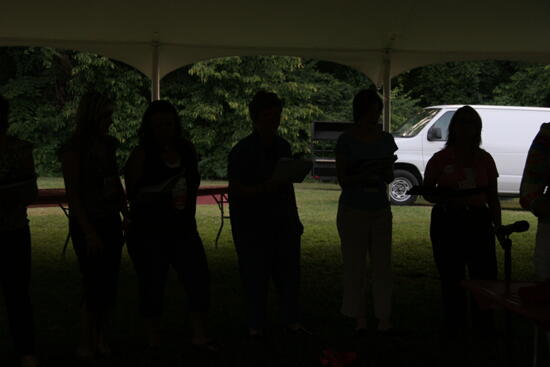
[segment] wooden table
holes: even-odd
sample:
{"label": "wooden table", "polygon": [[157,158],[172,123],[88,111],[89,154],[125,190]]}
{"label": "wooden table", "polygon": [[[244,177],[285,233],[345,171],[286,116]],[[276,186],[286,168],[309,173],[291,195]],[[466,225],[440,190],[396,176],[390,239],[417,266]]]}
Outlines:
{"label": "wooden table", "polygon": [[[513,281],[509,282],[496,280],[464,280],[460,284],[470,291],[481,308],[503,309],[510,313],[519,315],[533,323],[534,327],[533,366],[539,366],[540,355],[539,342],[539,330],[550,331],[550,305],[546,304],[528,303],[522,301],[518,294],[519,289],[523,287],[527,287],[536,285],[541,283],[531,282]],[[510,326],[507,324],[507,344],[508,352],[511,353],[512,343],[510,332],[511,332]]]}

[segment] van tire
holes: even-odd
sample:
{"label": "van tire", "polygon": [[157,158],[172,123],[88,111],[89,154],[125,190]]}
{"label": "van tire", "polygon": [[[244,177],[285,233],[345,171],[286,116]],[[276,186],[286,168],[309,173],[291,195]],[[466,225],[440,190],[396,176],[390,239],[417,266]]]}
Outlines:
{"label": "van tire", "polygon": [[394,171],[394,179],[390,185],[389,192],[390,190],[390,198],[391,204],[396,205],[404,206],[405,205],[412,205],[416,201],[417,197],[416,195],[408,195],[405,193],[414,186],[418,186],[419,182],[416,176],[412,173],[406,170],[401,170],[399,169]]}

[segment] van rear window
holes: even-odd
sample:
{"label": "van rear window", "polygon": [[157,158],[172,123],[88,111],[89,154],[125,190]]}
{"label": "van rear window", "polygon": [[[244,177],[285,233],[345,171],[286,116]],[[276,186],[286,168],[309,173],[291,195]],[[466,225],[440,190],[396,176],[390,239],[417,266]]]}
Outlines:
{"label": "van rear window", "polygon": [[396,131],[392,132],[393,136],[398,137],[413,137],[417,135],[426,125],[441,109],[425,109],[407,120],[403,125],[399,127]]}

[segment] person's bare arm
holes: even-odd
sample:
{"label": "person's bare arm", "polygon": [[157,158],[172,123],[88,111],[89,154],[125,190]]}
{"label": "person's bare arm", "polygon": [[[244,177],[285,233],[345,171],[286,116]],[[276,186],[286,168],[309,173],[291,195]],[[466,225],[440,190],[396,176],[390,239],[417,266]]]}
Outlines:
{"label": "person's bare arm", "polygon": [[20,201],[27,205],[33,202],[37,198],[38,190],[36,180],[36,175],[33,155],[32,153],[32,149],[29,148],[25,153],[22,159],[18,168],[19,172],[19,177],[33,179],[32,186],[28,188],[21,192]]}
{"label": "person's bare arm", "polygon": [[127,197],[124,187],[120,178],[121,177],[118,177],[117,182],[118,189],[121,194],[121,204],[120,202],[121,208],[121,212],[125,221],[129,221],[129,209]]}
{"label": "person's bare arm", "polygon": [[[423,186],[425,188],[431,189],[436,187],[438,178],[438,174],[435,169],[433,165],[428,162],[424,175]],[[424,199],[432,203],[439,203],[443,201],[442,198],[434,195],[423,195]]]}
{"label": "person's bare arm", "polygon": [[61,156],[62,169],[68,203],[71,213],[76,219],[86,238],[87,251],[90,253],[100,251],[103,245],[94,226],[86,212],[79,194],[82,190],[80,172],[80,157],[78,152],[64,152]]}
{"label": "person's bare arm", "polygon": [[488,199],[488,204],[492,217],[493,223],[496,228],[500,227],[502,223],[501,214],[501,206],[498,194],[497,178],[495,177],[489,184],[487,195]]}
{"label": "person's bare arm", "polygon": [[124,169],[124,178],[126,189],[127,196],[129,200],[134,200],[137,195],[138,185],[142,178],[144,173],[143,168],[145,156],[145,152],[141,148],[137,147],[131,154],[128,160]]}
{"label": "person's bare arm", "polygon": [[3,210],[10,210],[15,207],[26,206],[32,203],[36,199],[38,191],[36,181],[36,176],[32,151],[29,146],[29,149],[25,151],[21,158],[17,163],[16,172],[16,176],[20,182],[24,182],[28,180],[32,180],[32,182],[26,183],[23,185],[3,190],[1,194],[0,203],[0,208]]}

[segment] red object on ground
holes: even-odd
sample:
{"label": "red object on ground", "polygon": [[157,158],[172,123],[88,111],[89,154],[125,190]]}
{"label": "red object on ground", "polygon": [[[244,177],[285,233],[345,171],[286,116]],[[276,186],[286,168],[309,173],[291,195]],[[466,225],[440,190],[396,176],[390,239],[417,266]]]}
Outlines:
{"label": "red object on ground", "polygon": [[320,359],[321,364],[326,367],[344,367],[349,365],[354,362],[357,358],[357,352],[339,352],[329,348],[324,350]]}

